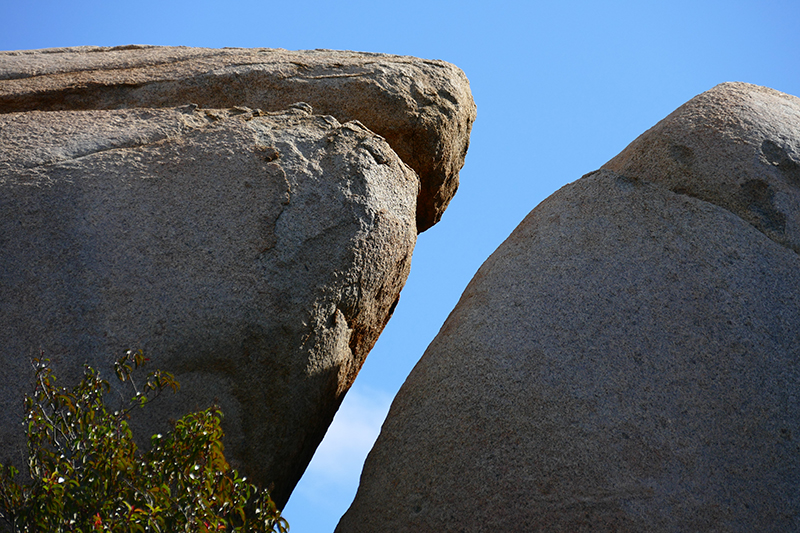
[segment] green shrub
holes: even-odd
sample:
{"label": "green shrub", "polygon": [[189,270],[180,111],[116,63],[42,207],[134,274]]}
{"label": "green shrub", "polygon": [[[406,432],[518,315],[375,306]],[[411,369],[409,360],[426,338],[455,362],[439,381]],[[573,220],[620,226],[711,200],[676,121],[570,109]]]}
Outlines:
{"label": "green shrub", "polygon": [[12,466],[0,464],[0,515],[15,532],[88,532],[92,531],[135,532],[289,531],[267,490],[260,490],[230,468],[223,454],[221,422],[222,414],[218,406],[187,415],[177,421],[170,434],[153,436],[151,449],[145,452],[138,450],[127,422],[129,411],[146,404],[166,389],[178,390],[179,386],[171,374],[158,371],[149,373],[141,389],[132,380],[132,373],[146,362],[141,352],[129,352],[115,363],[117,378],[134,391],[130,402],[118,410],[108,411],[104,398],[111,388],[97,371],[87,366],[81,381],[72,391],[55,386],[56,378],[46,360],[34,360],[36,384],[33,396],[25,398],[30,484],[18,484],[19,471]]}

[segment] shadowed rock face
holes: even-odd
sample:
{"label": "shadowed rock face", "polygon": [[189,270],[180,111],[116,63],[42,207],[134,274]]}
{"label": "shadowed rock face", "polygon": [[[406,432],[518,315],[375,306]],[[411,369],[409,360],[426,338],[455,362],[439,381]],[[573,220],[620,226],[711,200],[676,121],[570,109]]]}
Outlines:
{"label": "shadowed rock face", "polygon": [[390,316],[408,274],[416,235],[415,210],[419,184],[416,174],[399,159],[385,141],[356,122],[341,124],[330,116],[309,115],[309,106],[261,116],[249,111],[184,108],[12,113],[0,116],[0,151],[3,155],[0,195],[0,272],[3,360],[0,405],[0,450],[21,460],[22,395],[30,389],[30,359],[41,347],[69,384],[87,361],[109,376],[110,360],[130,348],[142,348],[158,367],[175,373],[182,391],[136,422],[143,436],[167,430],[166,421],[217,401],[225,412],[226,452],[249,476],[267,484],[275,482],[275,501],[285,503],[364,360]]}
{"label": "shadowed rock face", "polygon": [[194,103],[204,108],[226,108],[244,106],[265,111],[279,111],[300,100],[309,103],[317,114],[332,115],[341,122],[357,120],[386,139],[401,159],[419,174],[421,186],[417,209],[418,231],[423,231],[437,222],[458,188],[458,174],[465,161],[475,110],[467,78],[461,70],[445,61],[426,60],[405,56],[324,50],[294,51],[275,49],[213,49],[178,47],[128,46],[112,48],[84,47],[26,51],[0,52],[0,113],[39,110],[70,110],[171,107]]}
{"label": "shadowed rock face", "polygon": [[0,459],[25,463],[20,425],[23,394],[31,388],[29,359],[44,351],[65,384],[76,380],[84,362],[110,376],[110,362],[128,349],[143,349],[155,366],[174,373],[182,386],[180,394],[154,404],[132,424],[142,438],[168,429],[166,421],[217,402],[225,412],[226,452],[233,465],[266,487],[274,483],[273,498],[282,507],[305,469],[339,405],[395,307],[408,274],[417,233],[436,223],[456,190],[476,111],[466,77],[457,67],[441,61],[355,52],[129,46],[0,52],[0,331],[3,363],[0,367]]}
{"label": "shadowed rock face", "polygon": [[641,137],[604,168],[562,188],[534,209],[480,269],[399,393],[363,470],[358,494],[337,528],[337,532],[379,531],[792,531],[800,527],[800,404],[797,393],[800,374],[800,260],[792,227],[798,216],[798,192],[792,177],[800,156],[800,100],[765,88],[727,83],[697,97]]}

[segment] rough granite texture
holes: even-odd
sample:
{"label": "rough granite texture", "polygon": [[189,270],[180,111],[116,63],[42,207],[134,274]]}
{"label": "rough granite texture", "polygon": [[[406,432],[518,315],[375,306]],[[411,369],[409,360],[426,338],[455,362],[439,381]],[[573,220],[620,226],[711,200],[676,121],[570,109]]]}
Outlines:
{"label": "rough granite texture", "polygon": [[305,469],[343,397],[392,312],[408,274],[416,235],[417,176],[392,150],[386,141],[357,122],[340,123],[331,116],[312,115],[309,104],[298,104],[286,111],[266,114],[242,108],[223,109],[179,108],[29,112],[0,114],[0,345],[2,349],[0,409],[0,459],[23,463],[22,396],[32,387],[30,359],[44,350],[64,384],[73,383],[86,362],[111,378],[110,362],[129,348],[142,348],[154,366],[174,373],[183,387],[177,396],[167,395],[145,411],[147,419],[133,419],[140,438],[168,430],[167,420],[218,402],[225,415],[226,455],[251,478],[274,487],[273,497],[282,507]]}
{"label": "rough granite texture", "polygon": [[738,215],[775,241],[800,253],[800,118],[800,98],[767,88],[743,83],[723,83],[689,101],[642,135],[602,167],[627,176],[639,176],[677,192],[719,205]]}
{"label": "rough granite texture", "polygon": [[334,116],[340,123],[357,120],[385,138],[402,160],[420,174],[421,188],[417,209],[417,222],[420,233],[437,222],[458,188],[458,173],[463,165],[476,112],[467,78],[461,70],[448,62],[393,55],[326,50],[290,51],[279,49],[217,49],[131,45],[112,48],[86,47],[0,52],[0,113],[36,110],[72,110],[168,107],[196,104],[204,108],[226,108],[244,106],[265,111],[279,111],[296,102],[308,102],[318,114]]}
{"label": "rough granite texture", "polygon": [[600,170],[564,187],[535,208],[479,270],[442,328],[397,395],[376,444],[366,460],[357,496],[336,530],[340,533],[383,531],[618,531],[797,531],[800,527],[800,263],[791,221],[797,221],[798,187],[793,177],[800,159],[799,99],[745,84],[725,84],[697,97],[647,133],[606,166],[625,173]]}

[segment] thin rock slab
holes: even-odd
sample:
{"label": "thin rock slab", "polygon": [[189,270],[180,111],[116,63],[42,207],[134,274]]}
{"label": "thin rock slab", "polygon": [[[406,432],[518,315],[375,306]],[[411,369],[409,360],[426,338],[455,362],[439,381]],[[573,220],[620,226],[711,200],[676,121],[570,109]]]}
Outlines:
{"label": "thin rock slab", "polygon": [[205,109],[192,105],[175,108],[8,113],[0,116],[0,339],[3,357],[0,373],[0,449],[5,459],[24,464],[22,398],[32,388],[30,358],[42,355],[52,360],[62,384],[74,382],[86,362],[111,378],[110,362],[128,349],[143,349],[155,367],[174,373],[182,385],[180,393],[163,397],[133,421],[141,438],[169,430],[167,420],[218,402],[224,413],[226,455],[250,478],[274,488],[273,497],[282,506],[310,460],[345,393],[392,312],[407,277],[417,233],[415,218],[419,179],[382,138],[355,121],[342,124],[331,116],[313,115],[309,105],[302,102],[283,112],[263,113],[245,108]]}
{"label": "thin rock slab", "polygon": [[465,73],[448,62],[395,55],[326,50],[292,51],[277,49],[218,49],[129,45],[111,48],[83,47],[0,52],[0,113],[40,110],[76,110],[145,107],[174,107],[192,103],[208,109],[244,106],[265,111],[279,111],[298,101],[308,102],[318,114],[333,116],[341,122],[357,120],[386,139],[397,154],[418,173],[422,182],[416,221],[420,232],[437,223],[458,188],[458,173],[463,166],[476,111]]}
{"label": "thin rock slab", "polygon": [[[675,190],[665,180],[663,159],[642,149],[637,157],[653,157],[652,180],[648,164],[624,175],[603,169],[566,186],[536,207],[478,271],[440,331],[399,392],[365,465],[355,500],[336,528],[339,533],[378,531],[660,531],[795,531],[800,526],[800,258],[790,238],[783,239],[750,215],[751,210]],[[792,150],[800,138],[800,129],[786,121],[740,139],[704,144],[689,135],[683,140],[706,169],[728,165],[718,154],[745,154],[741,180],[762,179],[788,199],[794,193],[777,182],[800,161]],[[693,124],[704,135],[733,121],[738,108],[721,106],[713,121]],[[767,105],[763,117],[792,115],[797,98],[780,96]],[[693,183],[694,190],[720,190],[714,176],[682,178],[674,168],[671,180]],[[787,160],[762,150],[767,137],[782,148]],[[787,222],[798,213],[781,201]],[[773,131],[786,131],[785,137],[769,137]],[[708,158],[699,148],[709,146]]]}

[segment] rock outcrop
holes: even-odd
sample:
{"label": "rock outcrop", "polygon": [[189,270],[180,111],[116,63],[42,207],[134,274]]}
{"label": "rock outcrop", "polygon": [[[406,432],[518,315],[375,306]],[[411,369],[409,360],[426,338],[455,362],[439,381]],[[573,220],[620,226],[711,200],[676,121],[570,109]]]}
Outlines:
{"label": "rock outcrop", "polygon": [[217,49],[131,45],[112,48],[84,47],[26,51],[0,52],[0,113],[26,111],[108,109],[135,107],[172,107],[192,103],[204,108],[225,108],[244,106],[265,111],[279,111],[298,101],[308,102],[318,114],[333,116],[341,122],[357,120],[386,139],[396,153],[422,178],[417,217],[420,233],[437,222],[458,188],[458,173],[463,165],[476,112],[466,76],[460,69],[443,61],[379,54],[324,50],[292,51],[273,49]]}
{"label": "rock outcrop", "polygon": [[680,193],[720,206],[734,213],[776,242],[800,253],[800,134],[800,106],[797,98],[768,88],[741,83],[725,83],[692,99],[642,135],[603,167],[626,176],[641,177]]}
{"label": "rock outcrop", "polygon": [[795,172],[800,162],[800,98],[745,84],[723,84],[689,102],[637,140],[604,168],[562,188],[534,209],[479,270],[441,330],[400,391],[365,466],[356,498],[336,530],[342,533],[365,531],[794,531],[800,526],[800,279],[796,232],[800,194]]}
{"label": "rock outcrop", "polygon": [[[5,113],[0,115],[0,339],[3,361],[0,371],[0,460],[22,461],[22,397],[30,388],[30,359],[43,351],[67,384],[89,363],[109,376],[110,362],[129,348],[142,348],[156,367],[175,373],[182,391],[148,408],[148,419],[133,419],[143,437],[168,429],[167,420],[217,402],[225,414],[226,454],[246,475],[266,485],[274,484],[273,497],[281,507],[304,471],[340,403],[393,310],[406,279],[418,230],[418,196],[426,188],[441,200],[430,209],[440,214],[453,188],[464,151],[470,123],[455,124],[474,110],[464,75],[446,63],[368,54],[324,52],[224,51],[139,47],[122,49],[74,49],[0,54],[0,89]],[[355,119],[361,105],[369,120],[428,154],[428,182],[402,161],[388,141]],[[400,88],[423,87],[448,96],[455,86],[467,100],[435,96],[421,109],[402,99]],[[349,98],[353,104],[338,111],[336,106]],[[292,78],[293,86],[280,85],[283,78]],[[321,111],[307,101],[325,102]],[[457,156],[446,151],[460,143]]]}

